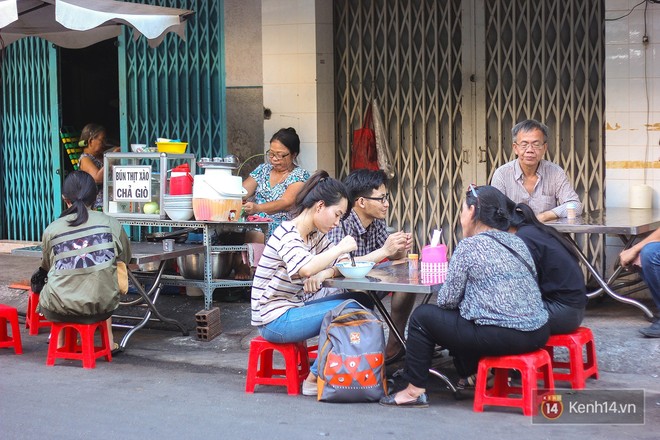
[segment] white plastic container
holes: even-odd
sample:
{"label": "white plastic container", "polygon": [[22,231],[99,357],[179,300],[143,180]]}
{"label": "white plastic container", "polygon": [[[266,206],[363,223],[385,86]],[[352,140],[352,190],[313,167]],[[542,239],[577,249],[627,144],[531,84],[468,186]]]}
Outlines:
{"label": "white plastic container", "polygon": [[205,175],[194,175],[193,194],[193,208],[195,219],[202,221],[239,221],[242,207],[242,198],[248,193],[242,186],[242,180],[240,176],[233,176],[230,169],[206,169]]}

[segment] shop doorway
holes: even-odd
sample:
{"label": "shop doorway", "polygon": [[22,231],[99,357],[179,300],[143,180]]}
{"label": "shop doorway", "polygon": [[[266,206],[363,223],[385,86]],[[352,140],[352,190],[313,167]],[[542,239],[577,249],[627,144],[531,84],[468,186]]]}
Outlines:
{"label": "shop doorway", "polygon": [[[60,90],[61,116],[62,126],[70,127],[79,132],[87,123],[93,122],[103,125],[106,129],[107,141],[113,145],[119,145],[119,90],[118,67],[118,49],[115,39],[101,42],[83,49],[60,49]],[[69,165],[66,160],[62,163]]]}

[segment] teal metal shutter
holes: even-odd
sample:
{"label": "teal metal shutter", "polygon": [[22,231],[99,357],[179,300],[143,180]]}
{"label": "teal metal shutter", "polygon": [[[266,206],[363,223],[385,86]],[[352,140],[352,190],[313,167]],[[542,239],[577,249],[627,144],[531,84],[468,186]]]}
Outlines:
{"label": "teal metal shutter", "polygon": [[188,153],[194,153],[198,158],[224,155],[226,151],[225,79],[224,58],[224,1],[189,0],[149,0],[141,3],[194,10],[196,14],[188,21],[185,42],[175,35],[167,35],[163,43],[155,49],[150,48],[144,38],[134,42],[128,30],[120,41],[120,68],[121,132],[127,134],[128,138],[122,138],[122,144],[139,143],[153,143],[157,137],[176,138],[189,142]]}
{"label": "teal metal shutter", "polygon": [[36,38],[26,38],[14,43],[6,49],[0,66],[1,74],[2,111],[0,115],[0,165],[2,169],[0,180],[0,237],[15,240],[39,241],[44,228],[61,213],[60,197],[61,193],[57,95],[57,52],[47,41]]}

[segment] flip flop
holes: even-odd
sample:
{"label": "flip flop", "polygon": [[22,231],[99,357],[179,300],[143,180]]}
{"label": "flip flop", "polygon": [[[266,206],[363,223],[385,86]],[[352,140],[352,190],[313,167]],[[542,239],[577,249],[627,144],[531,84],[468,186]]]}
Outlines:
{"label": "flip flop", "polygon": [[427,395],[423,393],[412,401],[401,403],[396,403],[395,398],[396,394],[392,394],[384,397],[380,399],[379,404],[383,406],[403,407],[408,408],[425,408],[429,407]]}

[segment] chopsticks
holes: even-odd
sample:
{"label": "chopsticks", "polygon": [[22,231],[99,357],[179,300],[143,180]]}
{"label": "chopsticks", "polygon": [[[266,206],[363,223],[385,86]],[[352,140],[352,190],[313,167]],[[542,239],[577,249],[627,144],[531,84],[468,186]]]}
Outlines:
{"label": "chopsticks", "polygon": [[[352,267],[356,266],[354,256],[352,250],[349,254],[351,262]],[[340,222],[342,227],[342,230],[345,236],[347,235],[345,225],[344,226],[344,221],[343,218]]]}

